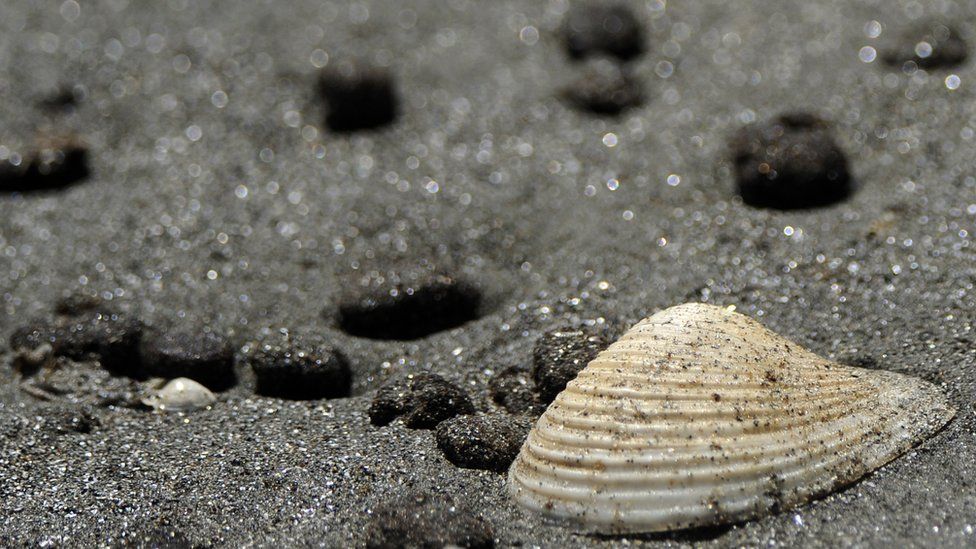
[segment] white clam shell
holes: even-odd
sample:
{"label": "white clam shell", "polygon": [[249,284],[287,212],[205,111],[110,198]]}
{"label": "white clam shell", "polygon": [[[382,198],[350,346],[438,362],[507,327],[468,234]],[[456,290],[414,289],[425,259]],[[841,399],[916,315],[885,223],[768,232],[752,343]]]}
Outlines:
{"label": "white clam shell", "polygon": [[215,395],[203,385],[189,378],[176,378],[171,380],[142,401],[146,405],[160,411],[185,412],[210,407],[216,400]]}
{"label": "white clam shell", "polygon": [[587,365],[547,409],[529,435],[509,472],[509,488],[517,503],[548,516],[571,521],[584,530],[606,533],[652,532],[741,521],[798,505],[852,482],[893,459],[939,430],[956,414],[941,391],[926,381],[890,372],[847,367],[826,360],[762,327],[759,323],[730,310],[703,304],[687,304],[669,308],[640,322]]}

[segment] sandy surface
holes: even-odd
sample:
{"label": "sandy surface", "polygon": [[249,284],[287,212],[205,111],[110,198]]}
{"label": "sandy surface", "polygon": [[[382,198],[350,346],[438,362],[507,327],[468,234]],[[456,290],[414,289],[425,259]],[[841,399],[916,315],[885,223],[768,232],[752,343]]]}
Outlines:
{"label": "sandy surface", "polygon": [[[353,369],[353,398],[291,402],[254,396],[254,378],[245,368],[211,410],[182,416],[115,407],[94,407],[97,424],[90,432],[61,434],[45,426],[63,409],[76,410],[87,391],[110,381],[95,364],[71,365],[82,396],[48,403],[24,393],[11,367],[0,366],[0,545],[107,546],[160,527],[199,545],[345,546],[362,543],[373,508],[409,488],[451,495],[488,521],[500,546],[712,545],[717,546],[972,546],[976,541],[976,403],[972,234],[976,217],[976,75],[970,65],[912,74],[858,57],[862,46],[879,48],[919,16],[948,18],[975,45],[970,3],[856,2],[686,2],[633,4],[647,29],[648,52],[631,63],[645,84],[646,103],[614,119],[580,113],[560,101],[556,92],[578,75],[557,37],[565,2],[267,2],[126,1],[20,2],[6,4],[0,22],[0,138],[14,148],[46,127],[79,133],[90,144],[92,177],[59,193],[0,196],[0,341],[31,318],[48,315],[58,298],[80,292],[97,293],[150,325],[210,323],[240,345],[270,327],[319,336],[345,353]],[[479,409],[494,410],[486,386],[494,371],[528,362],[538,334],[561,325],[595,324],[617,335],[646,314],[690,299],[730,305],[825,356],[917,375],[943,386],[959,412],[938,436],[850,488],[797,510],[713,532],[628,539],[587,537],[523,513],[508,500],[503,474],[454,468],[441,454],[431,431],[371,426],[366,412],[375,389],[391,372],[431,370],[467,387]],[[860,188],[841,204],[809,211],[781,212],[753,209],[735,198],[726,142],[741,124],[798,108],[830,117]],[[354,338],[338,329],[334,314],[341,298],[359,293],[362,274],[424,263],[471,280],[482,296],[483,315],[462,327],[408,342]],[[389,66],[402,99],[402,114],[391,128],[365,134],[331,135],[315,86],[317,67],[356,57]],[[71,113],[56,114],[37,106],[63,86],[78,86],[83,96]],[[865,25],[882,22],[882,36],[869,38]],[[949,74],[959,75],[958,90],[946,86]]]}

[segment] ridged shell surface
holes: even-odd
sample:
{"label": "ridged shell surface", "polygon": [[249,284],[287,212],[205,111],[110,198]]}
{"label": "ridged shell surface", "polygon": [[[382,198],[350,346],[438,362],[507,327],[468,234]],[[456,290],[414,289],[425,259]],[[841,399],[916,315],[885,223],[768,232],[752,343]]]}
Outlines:
{"label": "ridged shell surface", "polygon": [[747,317],[713,305],[687,304],[669,308],[640,322],[588,364],[547,409],[529,435],[509,472],[509,488],[517,503],[548,516],[571,521],[583,530],[605,533],[652,532],[740,521],[796,506],[856,480],[893,459],[941,429],[955,414],[943,392],[928,382],[891,372],[836,365],[768,330]]}

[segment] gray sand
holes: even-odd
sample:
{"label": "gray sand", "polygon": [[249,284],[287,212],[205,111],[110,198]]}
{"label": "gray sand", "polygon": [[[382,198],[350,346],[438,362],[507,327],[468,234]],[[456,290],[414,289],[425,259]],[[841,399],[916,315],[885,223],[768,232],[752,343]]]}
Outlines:
{"label": "gray sand", "polygon": [[[578,113],[554,95],[577,74],[556,35],[566,2],[395,2],[114,0],[74,3],[17,1],[5,3],[0,23],[2,143],[26,143],[43,126],[81,133],[91,146],[92,178],[60,193],[0,198],[0,339],[68,294],[95,291],[149,324],[207,321],[240,344],[272,326],[321,336],[348,355],[355,377],[353,398],[299,402],[257,397],[249,373],[210,410],[179,417],[123,408],[94,408],[100,425],[87,434],[53,434],[38,424],[55,409],[79,404],[43,402],[21,391],[11,367],[0,369],[0,545],[109,546],[159,525],[196,543],[224,546],[351,546],[361,543],[372,508],[409,488],[450,494],[486,517],[500,546],[712,545],[717,546],[971,546],[976,543],[976,405],[972,236],[976,211],[976,76],[971,65],[912,75],[857,57],[863,45],[879,47],[920,14],[944,16],[975,44],[972,3],[860,2],[709,2],[634,3],[648,30],[649,51],[633,63],[646,85],[647,103],[615,120]],[[529,362],[533,343],[541,332],[566,324],[605,324],[614,335],[658,309],[691,299],[731,305],[823,355],[916,375],[943,386],[958,409],[957,418],[936,437],[848,489],[802,508],[720,531],[639,539],[587,537],[523,513],[506,498],[504,475],[455,468],[438,451],[432,431],[371,427],[366,413],[375,388],[392,372],[431,370],[467,387],[481,410],[493,409],[486,383],[501,367]],[[758,211],[734,199],[726,139],[744,122],[795,109],[815,110],[832,119],[860,187],[853,197],[833,207],[797,212]],[[364,273],[423,261],[473,280],[484,296],[486,313],[461,328],[406,342],[357,339],[338,331],[330,313]],[[395,126],[375,133],[335,136],[322,129],[323,107],[315,93],[316,66],[353,56],[390,66],[404,103]],[[88,90],[72,115],[47,114],[36,103],[65,84]],[[78,364],[63,374],[91,391],[107,380],[96,364]],[[871,19],[885,25],[878,39],[864,34]],[[953,72],[962,82],[954,91],[943,82]]]}

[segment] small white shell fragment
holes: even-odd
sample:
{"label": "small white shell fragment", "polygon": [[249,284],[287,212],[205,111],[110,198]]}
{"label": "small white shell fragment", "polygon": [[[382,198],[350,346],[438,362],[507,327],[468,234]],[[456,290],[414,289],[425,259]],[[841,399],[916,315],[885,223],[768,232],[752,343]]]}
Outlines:
{"label": "small white shell fragment", "polygon": [[160,411],[184,412],[210,407],[216,400],[215,395],[203,385],[189,378],[176,378],[171,380],[142,401],[146,405]]}
{"label": "small white shell fragment", "polygon": [[509,489],[515,500],[526,508],[573,523],[584,530],[611,534],[661,531],[734,522],[789,509],[851,483],[909,450],[941,429],[956,414],[943,393],[931,383],[896,373],[843,366],[823,359],[733,310],[702,304],[687,304],[669,308],[640,322],[588,364],[547,409],[532,430],[509,472]]}

